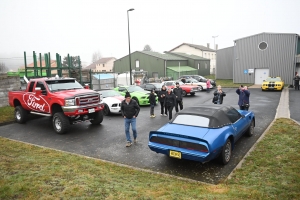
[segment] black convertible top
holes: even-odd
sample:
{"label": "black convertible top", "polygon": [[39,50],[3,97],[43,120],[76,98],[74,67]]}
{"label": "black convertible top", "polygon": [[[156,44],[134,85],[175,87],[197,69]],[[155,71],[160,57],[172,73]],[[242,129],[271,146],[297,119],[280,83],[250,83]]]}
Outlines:
{"label": "black convertible top", "polygon": [[[231,106],[225,106],[219,105],[214,104],[214,105],[197,106],[191,107],[187,107],[178,113],[178,115],[192,115],[201,116],[207,118],[209,118],[209,127],[212,128],[219,128],[221,127],[232,123],[230,119],[229,118],[231,113],[240,115],[239,114],[237,110]],[[232,112],[229,111],[233,110],[232,111]]]}

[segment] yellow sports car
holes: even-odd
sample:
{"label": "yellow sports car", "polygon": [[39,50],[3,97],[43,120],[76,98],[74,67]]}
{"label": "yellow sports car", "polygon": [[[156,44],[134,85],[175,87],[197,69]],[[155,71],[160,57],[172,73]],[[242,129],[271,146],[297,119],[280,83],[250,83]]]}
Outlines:
{"label": "yellow sports car", "polygon": [[282,77],[268,77],[267,79],[263,81],[262,86],[262,91],[265,90],[279,90],[281,91],[284,87],[284,81],[280,78]]}

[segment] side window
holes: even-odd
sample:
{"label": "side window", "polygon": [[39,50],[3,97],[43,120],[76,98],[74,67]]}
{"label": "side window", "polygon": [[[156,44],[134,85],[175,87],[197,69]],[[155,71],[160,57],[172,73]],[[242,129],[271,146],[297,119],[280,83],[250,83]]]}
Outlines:
{"label": "side window", "polygon": [[33,92],[33,89],[35,82],[31,82],[29,88],[29,92]]}
{"label": "side window", "polygon": [[230,109],[232,110],[229,110],[226,114],[231,122],[234,123],[241,118],[241,117],[240,113],[236,110],[234,109]]}
{"label": "side window", "polygon": [[37,82],[36,87],[40,87],[42,91],[45,90],[46,90],[46,89],[43,83],[41,82]]}
{"label": "side window", "polygon": [[126,88],[123,87],[119,87],[119,91],[122,92],[126,92]]}

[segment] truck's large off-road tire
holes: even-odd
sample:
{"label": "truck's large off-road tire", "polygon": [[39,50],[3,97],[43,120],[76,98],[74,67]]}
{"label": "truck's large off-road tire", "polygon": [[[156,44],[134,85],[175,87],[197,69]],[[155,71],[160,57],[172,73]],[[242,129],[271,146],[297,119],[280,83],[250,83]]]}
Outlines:
{"label": "truck's large off-road tire", "polygon": [[65,114],[61,112],[56,112],[58,113],[55,113],[52,119],[53,127],[56,133],[60,134],[64,134],[65,133],[69,130],[70,126],[70,122],[67,116],[63,115]]}
{"label": "truck's large off-road tire", "polygon": [[103,119],[103,112],[101,109],[101,111],[94,113],[94,116],[92,120],[89,121],[93,124],[98,124],[102,123]]}
{"label": "truck's large off-road tire", "polygon": [[26,110],[21,106],[17,106],[15,109],[15,118],[16,122],[21,124],[26,122],[28,114],[28,111]]}

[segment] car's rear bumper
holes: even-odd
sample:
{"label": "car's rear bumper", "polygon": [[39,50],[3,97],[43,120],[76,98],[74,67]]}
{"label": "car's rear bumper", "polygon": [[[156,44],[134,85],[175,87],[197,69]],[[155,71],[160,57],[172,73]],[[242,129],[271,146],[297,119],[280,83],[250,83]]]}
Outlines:
{"label": "car's rear bumper", "polygon": [[170,156],[170,151],[174,151],[182,153],[181,154],[181,159],[193,160],[199,162],[204,163],[214,159],[215,155],[215,154],[206,153],[197,151],[191,150],[175,147],[159,144],[151,142],[149,142],[148,145],[151,150],[157,153],[165,154],[166,155]]}

